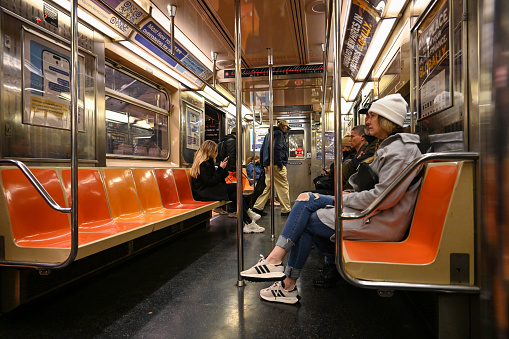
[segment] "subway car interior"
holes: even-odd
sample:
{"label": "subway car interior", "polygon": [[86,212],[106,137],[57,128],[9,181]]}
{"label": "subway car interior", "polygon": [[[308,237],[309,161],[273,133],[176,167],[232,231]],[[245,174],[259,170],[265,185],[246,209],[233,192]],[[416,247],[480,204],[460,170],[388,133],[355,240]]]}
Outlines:
{"label": "subway car interior", "polygon": [[[509,3],[497,0],[70,0],[0,0],[0,320],[1,338],[114,338],[507,338],[509,334],[509,184],[508,114],[509,110]],[[325,287],[315,283],[325,259],[315,245],[297,282],[300,301],[292,305],[260,299],[260,290],[270,285],[247,280],[239,274],[270,253],[289,218],[284,199],[275,188],[274,166],[265,170],[269,199],[256,223],[266,230],[260,233],[243,233],[244,216],[222,214],[228,201],[198,201],[193,194],[191,168],[199,147],[209,139],[217,144],[236,130],[235,168],[224,181],[236,184],[236,204],[254,208],[256,187],[247,180],[248,159],[260,156],[264,140],[283,122],[291,128],[285,133],[288,161],[286,167],[290,204],[294,205],[300,193],[315,189],[314,179],[334,163],[334,282]],[[421,156],[412,162],[363,211],[345,214],[343,202],[342,155],[353,128],[371,119],[370,104],[392,94],[400,94],[408,106],[403,131],[419,136]],[[419,171],[420,184],[407,233],[401,241],[357,241],[343,238],[343,222],[361,219],[369,221],[405,180]]]}

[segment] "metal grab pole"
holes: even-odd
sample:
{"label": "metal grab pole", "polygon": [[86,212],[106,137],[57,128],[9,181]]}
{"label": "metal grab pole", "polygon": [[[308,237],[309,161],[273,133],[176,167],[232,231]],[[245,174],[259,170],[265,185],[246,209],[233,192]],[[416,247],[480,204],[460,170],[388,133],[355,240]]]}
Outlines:
{"label": "metal grab pole", "polygon": [[270,151],[270,217],[271,235],[271,239],[275,239],[275,233],[274,210],[274,174],[273,170],[274,164],[274,135],[273,131],[274,127],[273,116],[273,56],[270,48],[268,48],[268,54],[269,76],[269,113],[270,127],[269,131],[270,135],[270,143],[269,147]]}
{"label": "metal grab pole", "polygon": [[175,55],[175,36],[174,32],[175,22],[175,18],[177,7],[178,6],[172,5],[170,7],[170,11],[171,25],[170,29],[171,37],[171,48],[170,50],[172,55]]}
{"label": "metal grab pole", "polygon": [[216,67],[217,61],[217,57],[218,53],[216,52],[212,52],[211,54],[213,61],[213,87],[216,88],[217,82],[217,71]]}
{"label": "metal grab pole", "polygon": [[327,72],[327,49],[326,44],[322,44],[323,52],[324,63],[323,64],[323,82],[322,105],[321,124],[322,134],[321,132],[322,140],[322,169],[325,169],[326,165],[325,149],[325,110],[326,94]]}
{"label": "metal grab pole", "polygon": [[242,115],[242,89],[241,66],[241,23],[240,0],[236,0],[235,3],[236,7],[235,28],[235,77],[236,111],[236,122],[237,134],[236,143],[237,147],[236,152],[237,194],[237,241],[238,263],[238,277],[237,286],[243,286],[246,284],[240,274],[243,269],[243,212],[242,167],[242,136],[243,138],[241,119]]}
{"label": "metal grab pole", "polygon": [[[333,56],[334,62],[333,81],[334,107],[334,126],[335,150],[335,179],[336,183],[335,188],[335,227],[336,243],[342,244],[342,219],[341,221],[342,208],[342,139],[340,135],[341,129],[340,103],[341,93],[341,62],[340,39],[340,31],[339,27],[340,21],[340,0],[335,0],[333,9],[334,13],[334,21],[332,26],[334,34],[334,51]],[[341,274],[342,249],[339,245],[339,252],[336,253],[336,265],[338,270]]]}

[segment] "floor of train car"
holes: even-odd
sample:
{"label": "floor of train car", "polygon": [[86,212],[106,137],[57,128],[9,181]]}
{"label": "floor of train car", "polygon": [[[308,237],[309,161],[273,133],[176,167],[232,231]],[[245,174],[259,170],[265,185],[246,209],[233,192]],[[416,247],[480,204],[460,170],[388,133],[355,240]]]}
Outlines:
{"label": "floor of train car", "polygon": [[[315,288],[311,280],[318,272],[317,267],[323,263],[317,249],[313,250],[298,284],[301,300],[296,306],[261,301],[258,290],[271,284],[247,282],[245,287],[237,287],[236,220],[223,216],[214,216],[209,227],[198,229],[119,265],[34,301],[0,317],[0,338],[42,338],[51,337],[74,338],[102,338],[121,337],[144,338],[385,338],[430,338],[434,335],[404,294],[396,292],[392,298],[380,298],[374,290],[356,288],[341,280],[334,288]],[[267,228],[264,234],[244,234],[244,264],[246,268],[257,262],[260,253],[268,254],[273,245],[270,238],[269,215],[258,222]],[[277,236],[282,228],[285,217],[281,217],[277,207],[275,219]]]}

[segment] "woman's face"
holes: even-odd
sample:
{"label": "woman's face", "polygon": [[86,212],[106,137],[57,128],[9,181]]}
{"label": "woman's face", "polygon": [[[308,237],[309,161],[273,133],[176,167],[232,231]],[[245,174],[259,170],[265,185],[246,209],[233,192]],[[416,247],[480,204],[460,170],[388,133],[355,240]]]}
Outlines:
{"label": "woman's face", "polygon": [[378,114],[370,112],[369,111],[366,115],[365,121],[365,125],[370,135],[379,139],[384,139],[388,137],[387,132],[384,131],[381,127],[379,123],[378,116]]}

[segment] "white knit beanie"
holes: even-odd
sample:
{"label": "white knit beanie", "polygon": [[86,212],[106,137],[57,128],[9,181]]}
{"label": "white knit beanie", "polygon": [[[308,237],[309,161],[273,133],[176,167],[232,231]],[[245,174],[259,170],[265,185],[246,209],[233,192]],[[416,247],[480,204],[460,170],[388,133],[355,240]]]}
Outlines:
{"label": "white knit beanie", "polygon": [[404,122],[408,111],[408,105],[400,93],[388,95],[372,103],[370,109],[369,107],[369,112],[375,113],[389,120],[399,126],[403,127]]}

